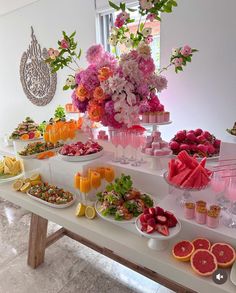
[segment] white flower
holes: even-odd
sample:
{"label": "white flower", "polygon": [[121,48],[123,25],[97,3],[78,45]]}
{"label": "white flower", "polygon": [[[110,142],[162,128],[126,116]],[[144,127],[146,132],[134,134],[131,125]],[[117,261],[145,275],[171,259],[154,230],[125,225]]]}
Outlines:
{"label": "white flower", "polygon": [[148,10],[152,8],[153,6],[152,0],[140,0],[140,5],[143,10],[147,10],[146,9]]}
{"label": "white flower", "polygon": [[112,35],[116,36],[118,33],[118,28],[114,27],[112,27],[111,30]]}
{"label": "white flower", "polygon": [[131,48],[133,45],[133,44],[132,40],[131,40],[127,38],[124,42],[124,43],[127,48]]}
{"label": "white flower", "polygon": [[142,31],[143,36],[146,37],[147,37],[152,34],[152,28],[144,28]]}
{"label": "white flower", "polygon": [[180,51],[179,48],[173,48],[172,51],[172,56],[177,56],[178,55]]}
{"label": "white flower", "polygon": [[131,93],[128,93],[127,97],[127,101],[128,105],[132,106],[136,104],[136,98],[135,94]]}
{"label": "white flower", "polygon": [[75,80],[74,76],[68,76],[68,78],[66,80],[66,85],[70,87],[70,86],[74,86],[75,84]]}
{"label": "white flower", "polygon": [[123,13],[122,11],[121,18],[121,19],[126,20],[130,18],[130,14],[124,11]]}
{"label": "white flower", "polygon": [[116,46],[118,42],[117,36],[113,35],[112,34],[109,38],[109,44],[113,46]]}

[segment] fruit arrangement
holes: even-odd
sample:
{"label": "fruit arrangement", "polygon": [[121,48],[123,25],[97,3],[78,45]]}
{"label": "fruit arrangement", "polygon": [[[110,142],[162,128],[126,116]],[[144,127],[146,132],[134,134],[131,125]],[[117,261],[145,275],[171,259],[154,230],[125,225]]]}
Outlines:
{"label": "fruit arrangement", "polygon": [[76,213],[74,214],[78,217],[82,217],[85,216],[87,218],[91,220],[95,218],[96,216],[96,212],[95,208],[91,206],[87,206],[81,203],[79,203],[76,208]]}
{"label": "fruit arrangement", "polygon": [[27,191],[30,195],[40,199],[49,203],[57,205],[66,204],[73,201],[74,197],[73,194],[58,187],[44,182],[40,182],[42,183],[29,187],[31,188]]}
{"label": "fruit arrangement", "polygon": [[231,245],[224,243],[216,243],[212,245],[208,239],[198,238],[191,242],[186,240],[179,242],[175,244],[172,250],[172,254],[176,260],[187,262],[190,261],[191,267],[197,274],[205,277],[210,276],[216,271],[218,267],[221,268],[230,268],[233,264],[236,258],[235,249]]}
{"label": "fruit arrangement", "polygon": [[142,193],[133,187],[133,183],[131,177],[126,175],[122,174],[120,178],[116,178],[114,182],[107,185],[105,192],[99,192],[97,195],[98,200],[101,204],[101,208],[99,210],[103,216],[112,216],[115,220],[119,221],[126,220],[130,220],[134,217],[136,217],[143,213],[143,211],[147,208],[153,207],[153,201],[149,195]]}
{"label": "fruit arrangement", "polygon": [[190,154],[191,155],[195,155],[199,157],[210,157],[217,156],[219,153],[220,149],[221,141],[218,139],[212,134],[207,131],[203,131],[202,129],[198,129],[194,130],[188,130],[190,131],[184,130],[178,131],[174,137],[170,142],[169,145],[174,154],[176,155],[180,152],[184,150]]}
{"label": "fruit arrangement", "polygon": [[10,137],[10,139],[16,139],[27,140],[40,138],[41,134],[41,133],[38,129],[38,124],[35,123],[34,120],[29,117],[25,117],[27,118],[21,123],[18,126],[13,132]]}
{"label": "fruit arrangement", "polygon": [[170,232],[169,233],[169,229],[174,227],[177,225],[178,221],[174,215],[174,214],[170,212],[165,210],[158,206],[154,207],[144,209],[144,213],[140,215],[139,219],[141,226],[141,231],[145,232],[149,234],[156,232],[165,236],[168,236]]}
{"label": "fruit arrangement", "polygon": [[227,129],[227,132],[231,134],[232,135],[236,136],[236,123],[235,121],[233,128],[231,129]]}
{"label": "fruit arrangement", "polygon": [[96,153],[102,151],[103,147],[96,142],[91,141],[93,140],[88,140],[86,143],[78,142],[70,144],[65,144],[59,152],[61,155],[70,156],[84,156]]}
{"label": "fruit arrangement", "polygon": [[20,156],[29,156],[46,152],[52,150],[56,148],[59,148],[63,146],[64,145],[58,142],[55,145],[49,142],[32,142],[34,143],[30,143],[20,152],[19,153]]}
{"label": "fruit arrangement", "polygon": [[23,193],[25,193],[33,186],[42,184],[41,175],[37,173],[29,177],[30,178],[19,179],[14,182],[12,186],[15,191],[19,191]]}
{"label": "fruit arrangement", "polygon": [[195,157],[191,157],[186,151],[182,151],[178,154],[176,159],[171,159],[169,163],[168,180],[172,185],[185,189],[201,189],[205,187],[209,184],[212,172],[205,168],[206,158],[203,158],[200,164]]}
{"label": "fruit arrangement", "polygon": [[15,157],[11,157],[5,156],[0,162],[0,178],[2,177],[15,176],[21,173],[23,170],[21,161],[16,159]]}

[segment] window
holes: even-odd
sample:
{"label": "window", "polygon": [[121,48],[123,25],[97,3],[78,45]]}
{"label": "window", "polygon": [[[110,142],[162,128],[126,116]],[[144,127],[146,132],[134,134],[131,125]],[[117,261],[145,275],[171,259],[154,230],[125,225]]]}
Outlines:
{"label": "window", "polygon": [[[104,47],[106,50],[111,52],[111,47],[108,42],[108,40],[110,33],[111,28],[113,25],[115,21],[116,17],[118,13],[117,12],[111,13],[105,12],[103,13],[99,13],[98,16],[97,32],[98,38],[98,42],[104,45]],[[152,50],[152,56],[154,60],[157,69],[160,69],[160,23],[159,21],[155,21],[153,22],[148,22],[148,27],[152,28],[153,41],[150,45]],[[138,11],[134,12],[130,12],[131,16],[131,17],[135,19],[134,23],[129,24],[129,27],[132,32],[136,32],[139,22],[139,15]],[[127,48],[124,46],[120,46],[119,49],[118,54],[121,54],[127,51]],[[137,8],[136,6],[132,6],[133,9]]]}

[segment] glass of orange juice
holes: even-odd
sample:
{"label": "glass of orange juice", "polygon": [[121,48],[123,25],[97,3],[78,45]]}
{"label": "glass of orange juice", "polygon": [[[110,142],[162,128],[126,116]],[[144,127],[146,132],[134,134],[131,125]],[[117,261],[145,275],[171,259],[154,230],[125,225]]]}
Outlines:
{"label": "glass of orange juice", "polygon": [[114,180],[115,176],[115,174],[114,169],[110,167],[106,167],[105,170],[105,180],[110,183]]}
{"label": "glass of orange juice", "polygon": [[85,176],[86,177],[82,176],[80,178],[80,190],[83,196],[83,202],[86,206],[87,204],[87,198],[88,194],[91,189],[91,185],[90,178]]}
{"label": "glass of orange juice", "polygon": [[101,185],[101,177],[100,173],[96,172],[97,171],[92,171],[91,174],[91,185],[94,189],[98,189]]}
{"label": "glass of orange juice", "polygon": [[101,179],[104,179],[105,177],[105,167],[98,167],[94,170],[96,170],[96,172],[100,173],[101,177]]}

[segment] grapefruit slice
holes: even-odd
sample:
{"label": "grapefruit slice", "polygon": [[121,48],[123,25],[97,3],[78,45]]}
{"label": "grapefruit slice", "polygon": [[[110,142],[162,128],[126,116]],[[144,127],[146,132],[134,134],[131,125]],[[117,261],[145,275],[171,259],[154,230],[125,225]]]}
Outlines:
{"label": "grapefruit slice", "polygon": [[218,266],[222,268],[226,268],[231,267],[234,262],[236,258],[236,256],[234,248],[228,244],[224,243],[216,243],[211,247],[211,251],[215,256],[217,260],[218,264]]}
{"label": "grapefruit slice", "polygon": [[177,260],[185,262],[189,261],[194,251],[194,247],[192,243],[189,241],[185,240],[180,242],[179,242],[176,244],[174,246],[172,250],[172,254]]}
{"label": "grapefruit slice", "polygon": [[196,238],[198,239],[194,239],[192,242],[192,243],[194,246],[195,250],[202,249],[210,250],[211,246],[211,244],[209,240],[204,238]]}
{"label": "grapefruit slice", "polygon": [[193,253],[191,257],[191,266],[194,271],[198,274],[202,276],[211,276],[217,269],[217,260],[214,254],[209,251],[205,249],[199,249]]}

